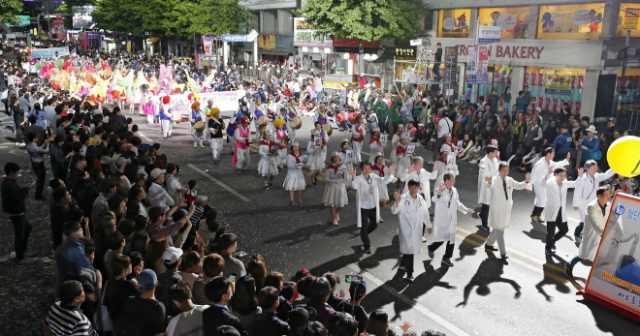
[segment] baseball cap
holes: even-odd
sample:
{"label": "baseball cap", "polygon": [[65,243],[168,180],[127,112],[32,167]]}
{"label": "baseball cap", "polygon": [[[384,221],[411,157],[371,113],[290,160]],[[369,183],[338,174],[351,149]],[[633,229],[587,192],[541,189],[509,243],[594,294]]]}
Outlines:
{"label": "baseball cap", "polygon": [[163,261],[168,261],[173,264],[174,263],[175,263],[179,260],[183,253],[184,252],[180,249],[175,247],[168,247],[164,252],[162,258],[163,256]]}
{"label": "baseball cap", "polygon": [[116,160],[116,166],[119,167],[123,164],[130,162],[128,161],[130,160],[122,156],[117,159]]}
{"label": "baseball cap", "polygon": [[208,197],[203,195],[198,195],[196,198],[196,203],[206,202],[208,199]]}
{"label": "baseball cap", "polygon": [[352,298],[356,301],[360,299],[367,293],[368,285],[363,279],[362,281],[355,281],[351,283],[349,290],[349,292]]}
{"label": "baseball cap", "polygon": [[137,281],[138,279],[138,283],[142,289],[147,290],[153,289],[156,285],[157,279],[156,273],[153,270],[149,269],[144,269],[139,275]]}
{"label": "baseball cap", "polygon": [[607,120],[610,122],[616,123],[617,121],[618,120],[614,117],[611,117]]}
{"label": "baseball cap", "polygon": [[154,168],[150,173],[150,177],[153,179],[155,179],[159,177],[160,175],[165,173],[166,171],[167,170],[156,168]]}
{"label": "baseball cap", "polygon": [[542,112],[542,109],[540,107],[536,107],[535,110],[539,112]]}

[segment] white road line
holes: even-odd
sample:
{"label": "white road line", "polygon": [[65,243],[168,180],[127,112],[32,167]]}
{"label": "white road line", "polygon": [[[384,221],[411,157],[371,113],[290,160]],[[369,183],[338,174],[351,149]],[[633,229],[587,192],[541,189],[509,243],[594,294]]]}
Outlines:
{"label": "white road line", "polygon": [[234,195],[240,199],[245,202],[250,202],[250,199],[247,198],[231,188],[217,179],[213,177],[206,172],[202,170],[191,164],[188,164],[189,167],[207,178],[213,182],[217,184]]}
{"label": "white road line", "polygon": [[154,141],[145,135],[141,132],[138,132],[139,135],[145,140],[149,142],[153,143]]}
{"label": "white road line", "polygon": [[[380,279],[368,272],[365,271],[359,274],[366,278],[372,283],[379,287],[381,287],[389,293],[405,303],[410,305],[425,316],[431,319],[445,328],[455,335],[460,336],[471,336],[442,317],[433,312],[415,300],[411,299],[393,288],[387,285]],[[361,271],[357,264],[350,264],[347,266],[355,272],[359,272]]]}

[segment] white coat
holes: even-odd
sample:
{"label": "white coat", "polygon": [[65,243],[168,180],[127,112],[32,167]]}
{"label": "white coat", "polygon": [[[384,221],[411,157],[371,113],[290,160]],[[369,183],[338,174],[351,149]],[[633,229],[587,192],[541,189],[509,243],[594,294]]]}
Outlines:
{"label": "white coat", "polygon": [[548,221],[555,221],[558,215],[558,212],[562,206],[562,222],[567,222],[567,211],[566,206],[568,188],[574,188],[577,182],[564,180],[560,188],[554,175],[548,174],[541,180],[541,185],[543,189],[546,189],[546,195],[545,218]]}
{"label": "white coat", "polygon": [[499,164],[499,160],[497,158],[491,159],[486,155],[478,164],[482,167],[479,168],[478,181],[478,204],[490,204],[489,201],[491,196],[489,191],[485,180],[485,176],[494,176],[498,175]]}
{"label": "white coat", "polygon": [[392,214],[398,214],[399,220],[399,243],[400,253],[405,254],[418,254],[421,252],[423,223],[426,224],[427,229],[432,227],[429,218],[429,214],[425,199],[419,193],[416,198],[412,198],[409,193],[403,195],[400,201],[393,205],[392,210]]}
{"label": "white coat", "polygon": [[[420,187],[419,194],[424,194],[427,207],[431,207],[430,194],[431,189],[430,184],[430,180],[437,178],[437,171],[428,172],[423,168],[418,171],[414,171],[409,174],[405,174],[401,180],[401,181],[406,182],[412,180],[420,182]],[[405,183],[403,194],[408,194],[408,183]]]}
{"label": "white coat", "polygon": [[449,242],[453,244],[455,241],[455,235],[457,223],[457,214],[456,210],[466,214],[468,208],[460,202],[458,193],[456,188],[452,186],[451,190],[445,189],[442,194],[436,194],[431,198],[435,206],[434,212],[433,235],[434,237],[433,242]]}
{"label": "white coat", "polygon": [[490,207],[488,221],[489,226],[495,229],[503,230],[509,227],[511,211],[512,211],[513,201],[512,194],[513,190],[523,190],[530,184],[525,181],[519,182],[508,176],[505,178],[507,190],[508,200],[506,199],[504,187],[501,176],[497,175],[492,178],[492,182],[490,185],[486,180],[487,187],[490,192]]}
{"label": "white coat", "polygon": [[544,158],[539,159],[533,167],[531,174],[531,185],[526,189],[531,190],[532,188],[535,194],[534,206],[539,207],[545,207],[546,202],[547,198],[545,189],[541,182],[543,178],[547,175],[550,167],[561,168],[569,164],[568,160],[564,160],[559,162],[549,162]]}
{"label": "white coat", "polygon": [[373,203],[376,209],[376,221],[380,220],[379,189],[380,185],[385,185],[394,181],[395,180],[394,176],[390,174],[383,178],[380,177],[374,173],[370,173],[369,176],[372,181],[371,187],[368,183],[365,178],[362,174],[355,177],[355,178],[352,182],[352,188],[357,191],[356,195],[357,217],[357,227],[360,228],[362,227],[362,221],[360,207],[360,197],[362,192],[369,192],[373,193],[371,198]]}
{"label": "white coat", "polygon": [[586,260],[593,261],[597,252],[605,225],[611,209],[611,203],[607,202],[605,210],[605,214],[604,217],[597,199],[587,205],[586,210],[587,214],[584,221],[585,225],[583,235],[583,239],[579,249],[579,258]]}
{"label": "white coat", "polygon": [[580,216],[580,222],[585,222],[585,218],[587,214],[587,206],[592,202],[597,199],[596,193],[599,186],[599,183],[609,178],[616,173],[610,168],[606,173],[596,173],[593,177],[585,172],[582,177],[576,179],[577,184],[574,191],[573,206],[580,208],[578,209]]}

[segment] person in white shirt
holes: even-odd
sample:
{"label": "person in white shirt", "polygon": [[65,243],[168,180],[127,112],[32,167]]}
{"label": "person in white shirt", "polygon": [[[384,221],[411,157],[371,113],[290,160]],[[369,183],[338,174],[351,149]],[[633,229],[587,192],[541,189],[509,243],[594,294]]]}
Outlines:
{"label": "person in white shirt", "polygon": [[455,176],[451,173],[444,174],[444,183],[438,186],[437,194],[432,197],[432,200],[435,205],[433,234],[434,238],[432,244],[428,246],[428,253],[430,258],[434,259],[434,252],[447,241],[446,251],[442,259],[442,264],[452,268],[451,256],[452,258],[455,246],[455,235],[457,223],[457,211],[464,213],[475,213],[475,211],[466,207],[459,199],[459,194],[457,190],[454,186],[456,181]]}
{"label": "person in white shirt", "polygon": [[420,182],[411,179],[408,183],[408,188],[409,192],[402,195],[394,192],[394,197],[396,201],[392,208],[392,214],[398,214],[399,220],[399,245],[402,256],[400,263],[400,269],[406,271],[406,275],[408,279],[413,280],[414,264],[414,255],[421,252],[422,245],[421,234],[423,226],[428,224],[427,231],[431,234],[431,224],[429,220],[429,215],[427,203],[423,196],[417,193],[420,189]]}
{"label": "person in white shirt", "polygon": [[573,209],[579,211],[580,219],[580,223],[576,228],[574,234],[575,241],[578,247],[582,240],[582,232],[584,228],[585,219],[587,214],[587,206],[591,203],[596,200],[596,195],[600,182],[608,179],[616,173],[611,169],[610,169],[604,173],[597,173],[598,166],[596,160],[587,160],[584,166],[584,171],[587,173],[577,180],[577,184],[574,191],[573,204]]}
{"label": "person in white shirt", "polygon": [[[553,255],[556,249],[555,242],[562,238],[568,231],[566,209],[566,203],[567,189],[575,187],[577,181],[566,181],[566,170],[563,168],[558,168],[550,167],[547,173],[541,182],[541,186],[546,189],[546,210],[547,230],[545,250],[545,255]],[[585,172],[581,169],[579,171],[580,177]],[[554,178],[550,178],[553,171]],[[556,227],[558,231],[556,234]]]}
{"label": "person in white shirt", "polygon": [[482,228],[488,229],[488,217],[489,215],[491,194],[485,182],[485,176],[494,176],[498,175],[499,161],[497,158],[498,152],[497,146],[489,145],[486,148],[486,156],[481,160],[479,164],[478,187],[478,203],[481,204],[481,210],[479,215],[482,224]]}
{"label": "person in white shirt", "polygon": [[193,304],[191,291],[189,285],[185,283],[179,283],[170,287],[169,292],[172,302],[181,310],[180,314],[173,316],[168,324],[166,331],[166,336],[179,336],[183,335],[196,336],[204,336],[203,325],[203,311],[210,307],[207,305],[197,305]]}
{"label": "person in white shirt", "polygon": [[379,213],[380,209],[379,202],[379,184],[385,185],[394,181],[393,174],[396,168],[396,164],[392,164],[389,168],[389,175],[383,178],[375,174],[371,173],[372,169],[370,163],[365,161],[361,163],[362,174],[356,177],[355,169],[349,169],[352,181],[352,188],[357,191],[356,197],[357,215],[357,227],[360,228],[360,235],[364,245],[364,252],[371,255],[370,244],[370,240],[368,235],[376,229],[380,217]]}
{"label": "person in white shirt", "polygon": [[528,172],[523,182],[518,182],[508,176],[510,168],[509,163],[502,161],[499,165],[499,174],[494,176],[485,175],[484,179],[490,194],[490,202],[492,206],[489,211],[488,218],[488,222],[492,229],[491,233],[487,239],[485,249],[492,251],[497,251],[493,245],[497,240],[502,259],[507,260],[504,236],[504,230],[509,227],[511,212],[513,205],[513,199],[512,194],[513,190],[523,190],[528,186],[531,176]]}
{"label": "person in white shirt", "polygon": [[170,207],[174,205],[174,200],[169,194],[162,186],[165,181],[165,172],[167,171],[158,168],[154,168],[149,174],[149,178],[153,181],[150,186],[148,190],[147,200],[148,200],[151,207],[155,206],[160,207],[166,212]]}
{"label": "person in white shirt", "polygon": [[337,226],[340,219],[339,211],[348,204],[348,198],[345,185],[345,182],[350,179],[347,165],[342,164],[341,159],[340,152],[334,152],[330,159],[331,163],[327,166],[326,175],[326,185],[323,197],[323,201],[324,205],[329,207],[332,215],[332,222],[334,226]]}
{"label": "person in white shirt", "polygon": [[[541,152],[544,157],[538,160],[533,167],[531,174],[532,178],[531,177],[532,184],[526,189],[531,190],[532,188],[535,194],[534,207],[531,216],[532,222],[543,222],[540,216],[545,208],[547,197],[547,191],[541,182],[548,171],[554,171],[552,169],[564,167],[569,164],[570,154],[567,154],[567,158],[565,160],[558,162],[554,162],[553,159],[555,155],[555,151],[552,147],[548,147]],[[554,217],[548,216],[547,221],[556,219]]]}
{"label": "person in white shirt", "polygon": [[[453,132],[453,122],[449,119],[447,115],[445,115],[441,118],[440,118],[436,127],[437,129],[437,135],[435,147],[433,148],[440,149],[445,140],[444,136]],[[438,152],[434,151],[434,162],[437,158]]]}

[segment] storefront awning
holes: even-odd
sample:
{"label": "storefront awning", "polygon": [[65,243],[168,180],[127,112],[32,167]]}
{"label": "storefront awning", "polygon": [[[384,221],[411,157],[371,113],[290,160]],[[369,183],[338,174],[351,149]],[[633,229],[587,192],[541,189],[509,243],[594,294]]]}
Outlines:
{"label": "storefront awning", "polygon": [[161,39],[158,37],[152,37],[147,39],[147,43],[155,43],[159,41]]}

